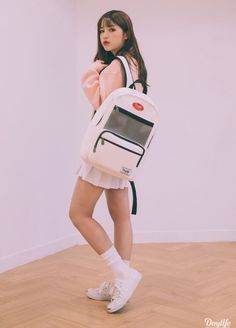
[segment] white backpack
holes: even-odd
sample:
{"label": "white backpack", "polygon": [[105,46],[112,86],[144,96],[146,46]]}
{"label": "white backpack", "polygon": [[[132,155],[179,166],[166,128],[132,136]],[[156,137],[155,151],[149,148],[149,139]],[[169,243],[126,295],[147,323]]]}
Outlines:
{"label": "white backpack", "polygon": [[[158,119],[158,115],[157,110],[152,100],[147,95],[131,88],[135,87],[135,83],[142,82],[141,80],[133,81],[132,75],[126,58],[122,56],[117,56],[123,65],[126,75],[126,87],[121,87],[110,93],[95,113],[89,124],[82,142],[80,154],[83,160],[100,170],[114,176],[132,181],[135,177],[136,171],[146,154],[157,127]],[[134,193],[134,184],[132,187]]]}

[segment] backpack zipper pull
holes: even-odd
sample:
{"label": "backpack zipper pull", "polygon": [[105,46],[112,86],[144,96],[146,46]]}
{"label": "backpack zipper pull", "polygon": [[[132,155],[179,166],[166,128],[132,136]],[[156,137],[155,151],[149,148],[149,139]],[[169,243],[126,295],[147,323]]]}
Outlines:
{"label": "backpack zipper pull", "polygon": [[[99,141],[99,139],[98,139],[93,148],[93,152],[96,152],[97,145]],[[101,145],[104,145],[105,142],[103,138],[101,138]]]}

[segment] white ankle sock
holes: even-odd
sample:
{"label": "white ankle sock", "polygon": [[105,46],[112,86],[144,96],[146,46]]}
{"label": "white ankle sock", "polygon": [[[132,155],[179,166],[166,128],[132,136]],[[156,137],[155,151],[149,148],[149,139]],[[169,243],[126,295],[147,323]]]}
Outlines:
{"label": "white ankle sock", "polygon": [[122,279],[126,277],[129,272],[130,269],[128,265],[122,260],[113,244],[110,249],[100,255],[103,259],[108,267],[110,268],[115,279]]}
{"label": "white ankle sock", "polygon": [[128,260],[124,260],[123,258],[123,261],[126,265],[130,267],[130,261]]}

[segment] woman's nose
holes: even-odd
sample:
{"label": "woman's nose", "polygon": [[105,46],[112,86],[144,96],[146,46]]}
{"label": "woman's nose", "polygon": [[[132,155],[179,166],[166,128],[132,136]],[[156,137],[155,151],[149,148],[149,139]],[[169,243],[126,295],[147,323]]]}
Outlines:
{"label": "woman's nose", "polygon": [[104,38],[108,38],[109,36],[109,32],[108,31],[104,31],[103,36]]}

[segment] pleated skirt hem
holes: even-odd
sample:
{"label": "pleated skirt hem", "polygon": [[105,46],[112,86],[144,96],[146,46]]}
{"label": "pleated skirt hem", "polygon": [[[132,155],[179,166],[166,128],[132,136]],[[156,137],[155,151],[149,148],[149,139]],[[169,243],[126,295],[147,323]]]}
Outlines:
{"label": "pleated skirt hem", "polygon": [[111,175],[101,171],[89,164],[82,161],[82,163],[79,168],[76,172],[75,174],[79,176],[84,180],[96,186],[103,187],[101,188],[108,189],[122,189],[126,187],[128,187],[129,181],[127,180],[112,176]]}

